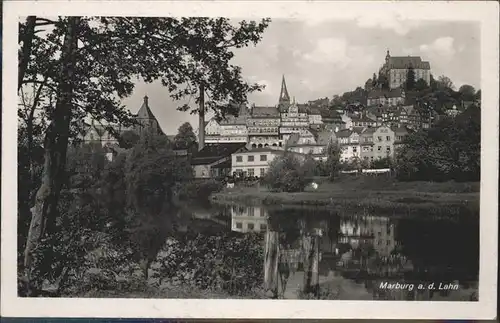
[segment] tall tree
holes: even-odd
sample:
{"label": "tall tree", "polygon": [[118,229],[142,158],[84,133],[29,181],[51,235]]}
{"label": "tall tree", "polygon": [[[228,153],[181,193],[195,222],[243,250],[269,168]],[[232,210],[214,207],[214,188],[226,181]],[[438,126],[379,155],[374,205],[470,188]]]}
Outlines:
{"label": "tall tree", "polygon": [[424,79],[420,78],[415,84],[415,90],[420,92],[426,90],[428,88],[428,84],[427,83]]}
{"label": "tall tree", "polygon": [[437,84],[438,88],[443,89],[449,89],[453,90],[454,88],[454,87],[453,83],[449,77],[442,75],[438,77]]}
{"label": "tall tree", "polygon": [[415,72],[413,68],[413,67],[410,66],[407,70],[406,80],[405,84],[406,90],[410,91],[414,89],[415,87]]}
{"label": "tall tree", "polygon": [[196,136],[190,123],[186,122],[179,127],[178,132],[174,138],[174,147],[177,149],[186,149],[192,152],[196,151],[198,145],[196,140]]}
{"label": "tall tree", "polygon": [[464,101],[474,101],[476,93],[476,91],[474,87],[470,85],[466,84],[465,84],[461,86],[458,91],[460,95],[460,99]]}
{"label": "tall tree", "polygon": [[[26,275],[30,284],[29,295],[36,295],[41,283],[32,279],[31,273],[50,270],[50,258],[36,264],[32,262],[34,251],[42,238],[52,233],[57,218],[59,197],[64,178],[66,153],[69,140],[80,132],[82,119],[89,115],[98,120],[104,120],[109,123],[132,124],[132,115],[119,103],[120,99],[131,94],[134,87],[134,79],[138,76],[148,82],[160,79],[175,99],[193,96],[203,99],[207,93],[206,107],[214,110],[218,114],[238,113],[227,107],[227,102],[244,102],[248,92],[261,89],[258,84],[249,84],[242,79],[241,68],[228,63],[234,55],[231,49],[244,47],[258,42],[269,22],[266,18],[259,23],[243,21],[237,26],[225,18],[180,18],[104,17],[59,17],[57,21],[45,20],[51,26],[42,37],[37,31],[23,33],[29,36],[19,38],[22,55],[20,62],[20,86],[45,83],[49,93],[41,99],[47,103],[49,97],[54,98],[54,104],[46,106],[46,114],[49,124],[44,134],[44,165],[41,185],[37,193],[26,245],[24,262]],[[31,20],[20,25],[20,30],[29,30]],[[198,89],[205,87],[201,94]],[[183,110],[190,109],[184,105]]]}

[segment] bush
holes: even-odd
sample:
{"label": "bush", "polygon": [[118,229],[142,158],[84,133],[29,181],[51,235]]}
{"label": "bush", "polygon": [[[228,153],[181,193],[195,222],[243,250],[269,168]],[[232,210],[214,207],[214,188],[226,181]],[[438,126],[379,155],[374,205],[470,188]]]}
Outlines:
{"label": "bush", "polygon": [[262,236],[255,234],[249,234],[241,236],[235,238],[234,233],[218,236],[213,236],[198,234],[194,237],[184,237],[176,239],[169,239],[162,250],[158,254],[157,261],[160,265],[158,271],[151,277],[160,279],[160,283],[166,280],[181,285],[194,287],[206,290],[223,291],[233,295],[246,295],[261,287],[263,282],[263,258]]}
{"label": "bush", "polygon": [[282,157],[275,158],[271,163],[269,171],[266,174],[264,178],[264,183],[269,187],[271,191],[294,192],[303,191],[309,183],[311,176],[308,168],[309,164],[301,164],[299,160],[292,155],[286,154]]}
{"label": "bush", "polygon": [[177,194],[178,198],[182,200],[197,199],[201,199],[206,200],[212,194],[218,192],[222,190],[224,186],[223,182],[212,179],[200,181],[193,181],[185,183],[180,183],[178,189]]}

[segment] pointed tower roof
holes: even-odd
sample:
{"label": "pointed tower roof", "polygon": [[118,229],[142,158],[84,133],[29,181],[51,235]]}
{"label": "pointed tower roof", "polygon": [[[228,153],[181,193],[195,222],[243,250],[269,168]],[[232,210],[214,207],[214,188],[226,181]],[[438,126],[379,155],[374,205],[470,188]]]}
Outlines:
{"label": "pointed tower roof", "polygon": [[280,95],[279,102],[290,102],[290,97],[288,92],[287,89],[285,78],[284,74],[282,77],[282,82]]}
{"label": "pointed tower roof", "polygon": [[148,95],[144,96],[144,100],[142,105],[137,114],[137,118],[142,119],[156,119],[149,107],[148,102]]}

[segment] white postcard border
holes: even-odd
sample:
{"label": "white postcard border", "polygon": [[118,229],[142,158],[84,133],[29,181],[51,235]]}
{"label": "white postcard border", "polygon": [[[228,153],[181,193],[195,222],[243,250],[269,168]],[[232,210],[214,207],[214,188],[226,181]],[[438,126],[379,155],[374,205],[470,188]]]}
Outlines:
{"label": "white postcard border", "polygon": [[[8,1],[3,3],[3,85],[2,170],[1,301],[2,316],[23,317],[78,317],[211,318],[288,318],[321,319],[325,318],[360,319],[374,318],[387,319],[490,319],[496,316],[498,216],[498,113],[499,95],[498,64],[499,42],[498,3],[493,1],[463,2],[420,2],[346,1],[342,2],[286,1],[86,1]],[[32,14],[51,16],[65,15],[196,16],[219,16],[257,18],[263,17],[280,18],[321,19],[362,19],[366,17],[381,19],[407,19],[481,21],[481,85],[482,95],[481,172],[480,261],[479,302],[357,301],[261,300],[103,299],[33,299],[17,297],[16,249],[17,233],[17,111],[16,81],[17,77],[17,34],[18,18]]]}

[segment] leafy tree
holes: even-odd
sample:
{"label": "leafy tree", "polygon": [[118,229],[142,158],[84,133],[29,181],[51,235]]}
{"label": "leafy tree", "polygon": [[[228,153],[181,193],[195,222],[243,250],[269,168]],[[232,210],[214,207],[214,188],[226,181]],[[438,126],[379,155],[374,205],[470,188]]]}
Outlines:
{"label": "leafy tree", "polygon": [[427,83],[424,79],[420,78],[415,84],[415,90],[420,92],[425,90],[429,87]]}
{"label": "leafy tree", "polygon": [[198,147],[195,134],[191,125],[189,122],[186,122],[180,126],[177,134],[174,138],[174,147],[177,149],[186,149],[192,152],[196,151]]}
{"label": "leafy tree", "polygon": [[461,86],[458,91],[460,95],[460,99],[464,101],[474,101],[476,93],[476,91],[474,87],[470,85],[465,84]]}
{"label": "leafy tree", "polygon": [[129,216],[128,228],[133,249],[137,258],[141,263],[146,277],[149,266],[168,234],[173,231],[175,220],[171,217],[165,215],[175,213],[175,207],[173,197],[176,184],[192,178],[192,169],[185,159],[179,158],[173,153],[171,144],[165,136],[156,136],[152,134],[147,134],[141,138],[140,143],[133,148],[125,166],[125,178],[127,189],[129,208],[133,210]]}
{"label": "leafy tree", "polygon": [[140,138],[140,137],[135,131],[129,130],[122,133],[119,137],[119,143],[121,148],[129,149],[133,147],[139,142]]}
{"label": "leafy tree", "polygon": [[383,73],[379,72],[378,79],[378,83],[377,81],[378,86],[382,89],[387,90],[390,88],[389,84],[389,80],[387,76]]}
{"label": "leafy tree", "polygon": [[331,142],[327,147],[327,155],[326,166],[330,180],[333,181],[338,171],[338,169],[340,161],[340,147],[337,142]]}
{"label": "leafy tree", "polygon": [[380,169],[391,168],[393,164],[392,161],[393,160],[389,157],[386,157],[382,158],[376,159],[372,161],[371,166],[374,169]]}
{"label": "leafy tree", "polygon": [[407,70],[406,80],[405,84],[406,90],[412,91],[411,90],[415,89],[415,72],[413,68],[413,67],[410,66]]}
{"label": "leafy tree", "polygon": [[480,108],[471,106],[455,118],[444,118],[432,128],[418,131],[407,136],[402,147],[398,150],[396,168],[398,178],[405,180],[425,180],[442,181],[446,180],[469,181],[478,181],[480,176]]}
{"label": "leafy tree", "polygon": [[[261,86],[243,81],[240,68],[228,63],[233,56],[232,49],[258,43],[270,20],[266,19],[259,23],[243,21],[237,26],[225,18],[180,18],[106,17],[60,17],[55,21],[44,18],[30,16],[25,23],[20,23],[19,52],[19,88],[35,84],[42,88],[39,106],[45,106],[44,114],[48,124],[44,132],[44,167],[42,179],[32,210],[32,219],[25,250],[25,266],[30,295],[36,296],[41,287],[32,284],[31,273],[38,270],[33,263],[32,252],[44,236],[53,234],[58,216],[58,204],[63,183],[68,143],[81,132],[81,120],[90,114],[96,121],[104,120],[111,124],[132,124],[132,115],[120,105],[119,99],[131,94],[134,87],[133,79],[138,76],[148,83],[160,78],[175,99],[198,94],[198,101],[202,101],[206,92],[208,96],[207,107],[216,110],[217,114],[234,113],[233,109],[227,107],[227,102],[245,102],[248,91],[259,90]],[[40,24],[51,25],[45,34],[38,33]],[[50,263],[50,258],[43,261]],[[49,270],[49,265],[43,267]]]}
{"label": "leafy tree", "polygon": [[453,90],[454,88],[454,87],[453,83],[449,77],[442,75],[438,77],[437,86],[437,88],[442,89],[449,89]]}
{"label": "leafy tree", "polygon": [[375,87],[376,87],[378,82],[376,73],[373,73],[372,80],[372,86]]}
{"label": "leafy tree", "polygon": [[475,95],[475,100],[481,100],[481,90],[478,90]]}
{"label": "leafy tree", "polygon": [[303,191],[309,181],[306,176],[306,172],[301,163],[296,157],[291,154],[287,153],[284,156],[275,158],[270,164],[270,168],[266,173],[264,179],[264,183],[268,185],[272,191],[293,192]]}

